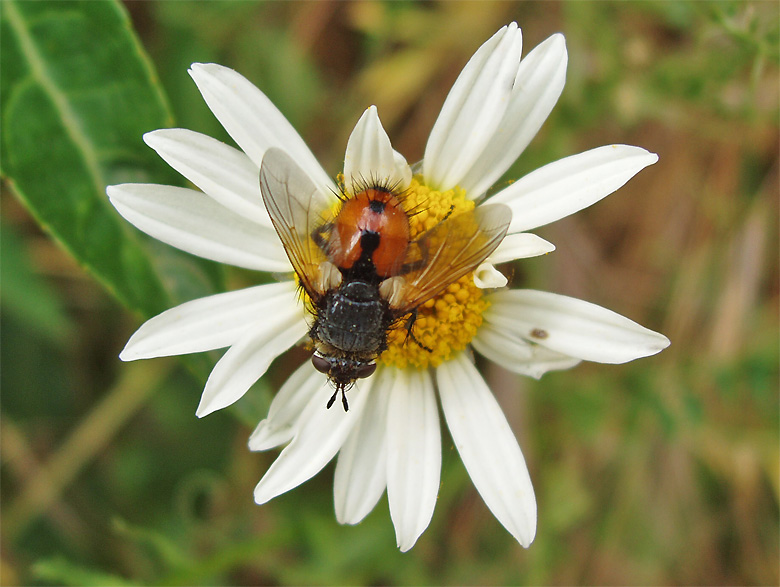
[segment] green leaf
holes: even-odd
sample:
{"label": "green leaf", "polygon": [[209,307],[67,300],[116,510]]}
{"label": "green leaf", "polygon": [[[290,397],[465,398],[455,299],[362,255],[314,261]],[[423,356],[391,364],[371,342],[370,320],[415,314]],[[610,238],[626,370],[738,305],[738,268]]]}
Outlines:
{"label": "green leaf", "polygon": [[19,322],[51,342],[63,344],[73,333],[73,326],[60,301],[47,282],[38,274],[33,271],[24,242],[11,225],[3,223],[0,232],[0,282],[3,288],[0,307],[4,313],[18,318]]}
{"label": "green leaf", "polygon": [[33,567],[33,572],[36,577],[50,584],[57,584],[73,586],[121,586],[136,585],[136,582],[111,574],[84,567],[71,562],[61,556],[37,562]]}
{"label": "green leaf", "polygon": [[184,569],[192,566],[194,562],[180,545],[169,537],[155,529],[146,528],[139,526],[133,525],[119,518],[115,518],[112,525],[115,532],[121,536],[131,541],[145,546],[164,564],[165,568]]}
{"label": "green leaf", "polygon": [[109,203],[105,193],[106,185],[131,181],[169,183],[180,181],[141,140],[144,132],[173,125],[170,113],[153,71],[134,34],[124,8],[115,1],[22,2],[11,0],[2,2],[0,62],[0,100],[2,104],[2,171],[15,193],[41,225],[70,254],[128,307],[147,316],[163,311],[176,301],[214,291],[215,266],[173,250],[160,256],[151,243],[121,219]]}

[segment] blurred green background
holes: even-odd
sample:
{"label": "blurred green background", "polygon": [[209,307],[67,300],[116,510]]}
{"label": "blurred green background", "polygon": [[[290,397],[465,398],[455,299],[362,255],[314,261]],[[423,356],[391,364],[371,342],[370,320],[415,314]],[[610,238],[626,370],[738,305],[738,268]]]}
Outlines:
{"label": "blurred green background", "polygon": [[[2,508],[0,579],[3,585],[42,584],[778,584],[780,461],[778,442],[778,22],[778,2],[322,2],[130,2],[118,7],[106,2],[3,3],[2,361],[1,474]],[[670,337],[673,346],[655,357],[620,366],[588,364],[535,381],[512,376],[486,363],[484,370],[521,443],[538,496],[538,536],[528,551],[520,548],[483,505],[445,432],[441,493],[431,525],[408,555],[398,553],[385,500],[356,528],[337,525],[332,507],[332,466],[304,485],[262,507],[254,505],[251,491],[277,453],[249,454],[245,441],[280,383],[307,353],[290,352],[234,407],[198,421],[194,414],[208,370],[219,355],[120,364],[117,354],[143,319],[181,300],[257,282],[257,275],[202,263],[141,238],[112,212],[96,185],[81,187],[80,162],[68,163],[75,147],[59,143],[35,88],[13,86],[48,63],[24,58],[46,55],[71,109],[111,121],[87,130],[97,158],[83,168],[106,183],[139,180],[184,184],[142,144],[141,133],[164,125],[189,128],[229,141],[186,74],[189,63],[214,61],[236,69],[260,87],[292,122],[330,172],[337,173],[349,133],[365,107],[375,103],[395,147],[411,161],[420,160],[428,132],[458,71],[485,38],[513,19],[523,28],[525,52],[556,31],[565,33],[569,54],[567,85],[553,114],[506,178],[517,177],[547,162],[611,142],[639,145],[659,154],[661,160],[600,204],[536,232],[558,246],[551,255],[514,264],[513,285],[572,295],[608,307]],[[167,279],[138,290],[151,266]],[[124,234],[122,255],[111,255],[114,234]],[[110,28],[127,17],[124,36]]]}

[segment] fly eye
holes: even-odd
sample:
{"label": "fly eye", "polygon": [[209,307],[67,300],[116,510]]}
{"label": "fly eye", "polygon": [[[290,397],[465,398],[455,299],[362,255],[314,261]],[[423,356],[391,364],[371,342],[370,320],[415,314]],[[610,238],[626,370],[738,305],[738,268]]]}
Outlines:
{"label": "fly eye", "polygon": [[360,366],[355,370],[355,374],[356,378],[366,378],[373,374],[376,371],[377,365],[375,362],[370,364],[365,364]]}
{"label": "fly eye", "polygon": [[330,371],[330,363],[325,358],[315,354],[312,357],[312,363],[316,370],[327,375]]}

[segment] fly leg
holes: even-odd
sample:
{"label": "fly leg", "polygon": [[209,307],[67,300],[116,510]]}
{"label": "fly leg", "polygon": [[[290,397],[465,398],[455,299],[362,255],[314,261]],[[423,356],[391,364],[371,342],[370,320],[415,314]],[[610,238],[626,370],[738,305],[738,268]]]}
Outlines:
{"label": "fly leg", "polygon": [[406,324],[407,334],[407,340],[411,339],[411,340],[421,348],[425,350],[431,354],[434,350],[430,348],[423,344],[417,339],[413,333],[413,326],[419,313],[416,307],[410,314]]}
{"label": "fly leg", "polygon": [[436,226],[437,226],[447,220],[451,215],[454,210],[455,205],[451,205],[449,210],[443,218],[438,222]]}
{"label": "fly leg", "polygon": [[333,224],[329,222],[326,222],[313,230],[310,236],[317,246],[327,255],[328,249],[328,241],[323,235],[328,232],[332,230]]}

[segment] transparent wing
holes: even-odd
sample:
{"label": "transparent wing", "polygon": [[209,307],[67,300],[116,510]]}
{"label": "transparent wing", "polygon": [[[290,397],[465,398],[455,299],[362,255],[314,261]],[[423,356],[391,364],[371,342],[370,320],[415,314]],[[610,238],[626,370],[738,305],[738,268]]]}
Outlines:
{"label": "transparent wing", "polygon": [[503,204],[490,204],[449,218],[423,234],[410,247],[407,264],[421,266],[403,275],[402,293],[397,297],[398,303],[391,306],[399,316],[408,313],[474,269],[492,253],[504,238],[511,220],[511,210]]}
{"label": "transparent wing", "polygon": [[313,231],[328,221],[332,202],[312,181],[287,153],[277,148],[271,148],[265,153],[260,170],[260,185],[263,201],[292,265],[308,295],[315,301],[322,295],[320,273],[322,264],[326,259],[324,253],[312,238]]}

